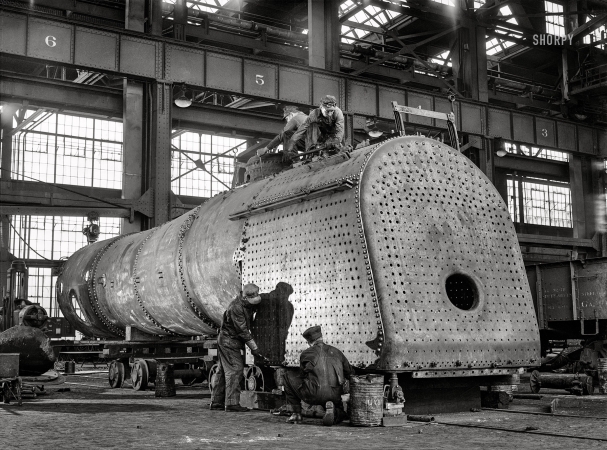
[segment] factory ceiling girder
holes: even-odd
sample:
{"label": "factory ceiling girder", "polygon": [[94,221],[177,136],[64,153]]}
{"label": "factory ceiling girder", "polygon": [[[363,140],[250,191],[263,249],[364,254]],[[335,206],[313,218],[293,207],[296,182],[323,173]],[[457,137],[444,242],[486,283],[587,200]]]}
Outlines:
{"label": "factory ceiling girder", "polygon": [[121,117],[123,105],[122,92],[114,89],[91,86],[40,78],[29,78],[12,73],[0,72],[0,94],[4,102],[14,102],[22,104],[30,103],[35,106],[53,108],[60,110],[81,112],[110,117]]}
{"label": "factory ceiling girder", "polygon": [[[455,109],[458,129],[466,133],[490,137],[498,137],[536,145],[607,156],[607,130],[584,126],[564,121],[551,119],[543,115],[532,115],[472,102],[455,102]],[[16,103],[25,100],[35,107],[56,107],[65,111],[78,111],[122,118],[122,96],[108,93],[112,90],[47,80],[34,90],[34,80],[20,80],[12,76],[0,76],[0,93],[3,99],[12,98]],[[235,133],[241,136],[266,137],[277,134],[284,125],[278,116],[234,109],[193,104],[190,108],[172,108],[173,127],[213,132]],[[352,81],[347,83],[348,113],[369,117],[373,116],[391,120],[393,115],[388,102],[399,96],[398,104],[407,104],[444,112],[450,112],[450,104],[445,98],[403,89],[397,90],[379,85]],[[426,119],[411,119],[411,123],[436,127],[443,127],[440,123]],[[89,105],[107,104],[109,106],[98,109]],[[529,101],[530,106],[535,103],[528,99],[519,99]]]}
{"label": "factory ceiling girder", "polygon": [[[191,86],[273,100],[282,103],[291,103],[312,106],[318,96],[331,92],[338,97],[340,105],[349,113],[390,118],[389,104],[384,105],[386,92],[402,97],[425,98],[423,106],[440,108],[444,102],[442,96],[419,92],[397,86],[386,86],[338,73],[285,64],[278,64],[269,60],[247,56],[240,56],[187,43],[122,30],[112,34],[91,25],[77,27],[67,20],[43,20],[32,14],[9,13],[4,7],[0,14],[12,27],[7,31],[16,36],[23,35],[21,40],[0,40],[0,51],[11,54],[19,54],[28,58],[47,58],[69,65],[73,65],[93,70],[102,70],[136,79],[186,83]],[[483,122],[487,112],[487,104],[461,99],[460,103],[464,111],[475,111],[473,118],[478,117],[476,124],[460,116],[460,126],[466,133],[485,134]],[[68,41],[63,52],[48,54],[42,36],[48,30],[54,30]],[[596,128],[592,153],[599,148],[607,148],[604,130]],[[551,138],[545,145],[558,146],[558,142]],[[264,84],[255,82],[257,75],[263,76]],[[551,123],[550,128],[559,128],[561,121]],[[532,143],[542,144],[542,140],[535,136]],[[569,123],[567,128],[580,128],[578,124]],[[579,148],[576,143],[572,148],[564,148],[575,151]],[[22,40],[23,48],[15,47]],[[228,71],[236,76],[225,77]]]}

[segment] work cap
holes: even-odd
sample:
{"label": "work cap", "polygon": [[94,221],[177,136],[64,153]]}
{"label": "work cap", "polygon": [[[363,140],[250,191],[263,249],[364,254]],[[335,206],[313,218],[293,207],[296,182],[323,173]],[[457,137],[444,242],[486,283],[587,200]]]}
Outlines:
{"label": "work cap", "polygon": [[243,291],[243,295],[246,297],[255,297],[260,294],[259,293],[259,287],[254,284],[249,283],[244,286]]}
{"label": "work cap", "polygon": [[306,340],[311,342],[316,340],[317,339],[322,337],[322,333],[321,328],[320,326],[313,326],[304,331],[302,335]]}
{"label": "work cap", "polygon": [[288,105],[283,108],[283,118],[286,118],[289,114],[294,113],[299,111],[298,107],[289,105]]}
{"label": "work cap", "polygon": [[322,106],[329,107],[335,107],[337,102],[335,97],[331,95],[326,95],[321,99],[320,103]]}

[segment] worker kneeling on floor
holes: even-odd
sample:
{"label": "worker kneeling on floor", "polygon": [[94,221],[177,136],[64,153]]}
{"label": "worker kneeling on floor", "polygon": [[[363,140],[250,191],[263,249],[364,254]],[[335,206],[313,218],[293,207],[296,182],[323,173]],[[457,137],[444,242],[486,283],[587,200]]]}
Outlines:
{"label": "worker kneeling on floor", "polygon": [[339,349],[324,343],[320,326],[315,326],[306,330],[303,335],[310,347],[300,354],[300,370],[286,372],[284,379],[284,390],[286,395],[287,407],[291,414],[286,423],[302,424],[301,405],[302,400],[311,405],[325,405],[323,424],[329,426],[341,422],[345,417],[342,401],[343,386],[353,372],[347,359]]}

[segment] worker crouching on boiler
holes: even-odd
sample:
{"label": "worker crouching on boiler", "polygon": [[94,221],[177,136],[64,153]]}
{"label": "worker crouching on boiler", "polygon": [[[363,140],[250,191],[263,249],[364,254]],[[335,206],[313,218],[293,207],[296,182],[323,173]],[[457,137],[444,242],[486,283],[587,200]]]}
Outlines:
{"label": "worker crouching on boiler", "polygon": [[284,387],[288,408],[293,414],[287,419],[287,423],[302,423],[301,408],[301,400],[311,405],[325,405],[325,414],[323,418],[323,425],[329,426],[341,422],[345,416],[342,403],[343,385],[349,378],[352,372],[350,364],[341,351],[334,347],[324,343],[320,326],[315,326],[306,330],[303,335],[310,347],[302,352],[300,356],[300,371],[285,372]]}
{"label": "worker crouching on boiler", "polygon": [[243,378],[244,361],[241,352],[246,344],[250,349],[252,354],[265,362],[269,362],[259,351],[250,331],[254,310],[254,306],[259,304],[262,300],[262,295],[259,294],[259,287],[253,284],[248,284],[243,287],[242,295],[237,297],[228,307],[223,316],[223,320],[218,338],[218,354],[219,360],[216,378],[216,384],[213,389],[210,410],[224,410],[228,412],[244,412],[250,409],[240,406],[240,385]]}

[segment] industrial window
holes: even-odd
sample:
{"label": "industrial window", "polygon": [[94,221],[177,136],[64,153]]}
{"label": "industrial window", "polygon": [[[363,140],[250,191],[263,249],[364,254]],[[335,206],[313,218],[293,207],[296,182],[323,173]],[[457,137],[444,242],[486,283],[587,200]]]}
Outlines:
{"label": "industrial window", "polygon": [[[373,5],[366,5],[350,0],[346,0],[339,5],[339,16],[344,23],[343,15],[347,15],[347,21],[350,24],[342,24],[341,29],[341,42],[348,44],[355,44],[361,41],[368,43],[382,43],[383,39],[382,35],[385,28],[390,28],[392,21],[402,15]],[[359,28],[354,24],[362,24]]]}
{"label": "industrial window", "polygon": [[[495,55],[506,50],[508,48],[517,45],[513,42],[506,39],[509,37],[522,38],[522,34],[517,32],[510,31],[506,31],[506,29],[496,27],[495,31],[500,34],[504,34],[504,38],[491,37],[487,37],[486,46],[486,53],[489,55]],[[512,16],[513,14],[509,6],[506,5],[500,8],[498,15],[505,16]],[[513,16],[505,21],[518,25],[517,21]]]}
{"label": "industrial window", "polygon": [[245,149],[246,140],[203,134],[183,130],[173,131],[171,159],[171,189],[175,194],[199,197],[210,197],[220,192],[230,189],[234,170],[234,158],[237,154]]}
{"label": "industrial window", "polygon": [[572,228],[571,204],[571,193],[568,183],[560,183],[555,181],[543,180],[529,177],[511,176],[507,180],[509,214],[513,222],[548,226]]}
{"label": "industrial window", "polygon": [[[586,44],[590,44],[595,42],[602,41],[594,46],[594,47],[605,50],[607,47],[605,41],[607,38],[607,25],[602,25],[590,33],[583,37],[583,42]],[[594,18],[594,16],[588,15],[587,22]]]}
{"label": "industrial window", "polygon": [[520,155],[535,157],[557,161],[568,162],[569,160],[569,154],[566,152],[521,144],[517,144],[509,142],[505,142],[504,147],[507,152]]}
{"label": "industrial window", "polygon": [[454,1],[455,0],[432,0],[435,2],[450,6],[455,6]]}
{"label": "industrial window", "polygon": [[566,36],[564,24],[563,6],[557,3],[545,1],[546,23],[546,32],[553,35],[558,36]]}
{"label": "industrial window", "polygon": [[13,142],[13,178],[19,180],[119,189],[122,187],[122,171],[123,127],[120,121],[62,114],[42,109],[28,109],[19,121],[15,119]]}
{"label": "industrial window", "polygon": [[443,65],[447,67],[452,67],[452,59],[450,56],[450,52],[451,51],[447,50],[443,52],[442,52],[434,57],[429,59],[429,61],[438,64]]}
{"label": "industrial window", "polygon": [[50,317],[61,317],[63,316],[57,304],[55,286],[57,277],[52,274],[53,269],[46,267],[28,267],[28,300],[34,303],[37,303],[45,309]]}
{"label": "industrial window", "polygon": [[[216,13],[219,11],[217,6],[224,6],[230,0],[198,0],[194,1],[186,1],[187,8],[191,8],[205,12]],[[175,0],[162,0],[164,3],[175,4]]]}
{"label": "industrial window", "polygon": [[[89,223],[87,219],[82,217],[56,216],[40,216],[19,215],[10,217],[10,251],[16,259],[41,259],[56,260],[70,256],[77,250],[87,245],[86,237],[81,230]],[[120,235],[121,218],[100,217],[99,221],[100,231],[99,241]]]}

